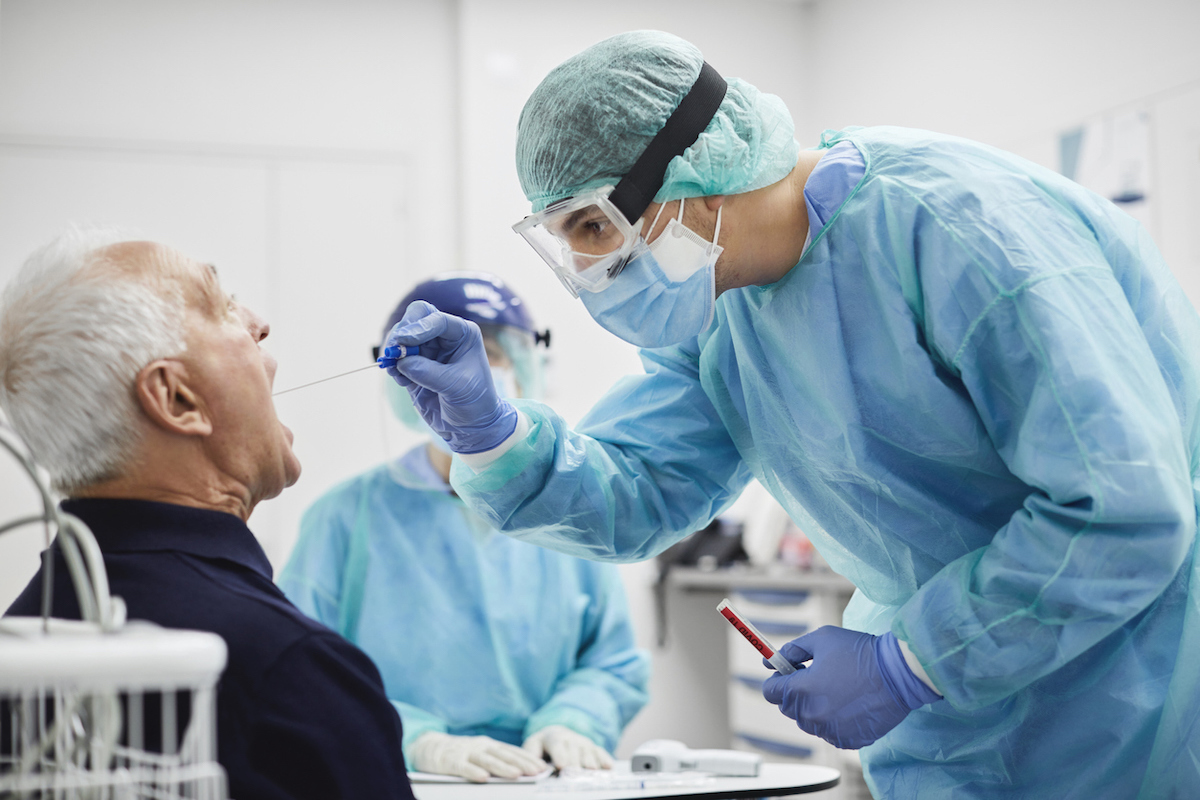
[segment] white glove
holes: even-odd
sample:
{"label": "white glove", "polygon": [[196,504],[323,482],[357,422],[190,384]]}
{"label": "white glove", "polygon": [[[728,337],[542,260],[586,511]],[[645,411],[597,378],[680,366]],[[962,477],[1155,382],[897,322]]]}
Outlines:
{"label": "white glove", "polygon": [[511,779],[526,775],[536,775],[546,770],[547,765],[543,760],[516,746],[501,742],[486,736],[455,736],[433,731],[419,737],[412,745],[413,767],[416,771],[459,776],[474,782],[487,782],[490,775]]}
{"label": "white glove", "polygon": [[548,756],[554,766],[560,769],[566,768],[611,769],[614,763],[608,752],[588,738],[564,726],[558,725],[550,725],[530,735],[522,745],[523,749],[540,759]]}

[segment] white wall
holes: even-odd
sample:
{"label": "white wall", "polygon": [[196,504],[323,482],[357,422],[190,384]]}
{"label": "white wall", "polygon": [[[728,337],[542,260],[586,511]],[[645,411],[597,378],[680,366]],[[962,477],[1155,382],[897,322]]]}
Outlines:
{"label": "white wall", "polygon": [[[163,3],[128,0],[109,3],[7,0],[0,7],[0,284],[15,270],[24,256],[71,220],[121,224],[218,265],[224,284],[273,323],[268,345],[281,361],[275,387],[284,388],[364,364],[395,301],[417,278],[458,265],[454,199],[457,183],[455,85],[455,8],[435,2],[251,2]],[[330,485],[401,449],[403,435],[382,426],[378,374],[366,373],[277,399],[280,415],[293,429],[305,473],[295,488],[256,512],[251,523],[277,567],[288,554],[301,510]],[[0,605],[5,605],[27,579],[40,534],[28,530],[0,539]],[[0,458],[0,509],[23,509],[32,502],[32,494]]]}
{"label": "white wall", "polygon": [[1001,3],[964,3],[947,0],[834,0],[812,4],[806,46],[813,82],[804,132],[811,141],[823,128],[849,125],[894,124],[937,130],[1011,148],[1040,135],[1054,135],[1091,114],[1197,81],[1200,76],[1200,49],[1195,44],[1200,25],[1200,5],[1191,0],[1011,0]]}
{"label": "white wall", "polygon": [[[800,142],[811,145],[822,128],[889,122],[976,137],[1056,167],[1056,135],[1093,115],[1132,104],[1148,104],[1154,112],[1160,245],[1190,290],[1200,272],[1200,46],[1200,5],[1192,0],[1021,0],[988,4],[933,0],[728,0],[612,0],[601,5],[529,0],[387,1],[254,0],[166,3],[149,0],[4,0],[0,6],[0,285],[28,252],[72,218],[125,224],[218,263],[227,285],[270,318],[281,389],[361,364],[392,302],[418,277],[456,267],[494,269],[525,294],[541,325],[554,329],[550,401],[569,419],[576,420],[617,376],[639,368],[632,350],[593,324],[508,226],[527,213],[512,162],[516,119],[526,96],[551,67],[595,41],[622,30],[649,27],[671,30],[697,43],[715,67],[783,97],[795,114]],[[300,511],[332,483],[400,450],[405,438],[382,420],[375,377],[367,373],[277,399],[280,416],[294,429],[305,472],[297,486],[255,513],[251,523],[277,566],[287,557]],[[725,704],[708,671],[688,667],[702,646],[658,652],[651,704],[633,724],[622,748],[654,735],[718,745]],[[0,537],[0,607],[6,605],[34,569],[38,531]],[[651,564],[622,567],[641,642],[652,644]],[[33,509],[33,496],[0,456],[0,521]],[[714,635],[712,658],[724,662],[724,633],[715,615],[709,631],[696,615],[695,635]]]}

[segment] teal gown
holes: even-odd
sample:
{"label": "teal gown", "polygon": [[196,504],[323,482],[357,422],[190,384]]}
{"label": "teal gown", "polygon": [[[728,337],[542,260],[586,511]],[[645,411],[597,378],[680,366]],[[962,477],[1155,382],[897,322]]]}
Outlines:
{"label": "teal gown", "polygon": [[876,127],[824,134],[822,148],[851,142],[866,169],[820,221],[799,263],[776,283],[724,292],[711,329],[680,346],[641,352],[646,373],[619,381],[573,431],[544,405],[517,402],[531,425],[528,436],[479,473],[458,462],[451,478],[460,496],[493,524],[519,539],[587,558],[624,561],[648,558],[720,513],[753,475],[810,535],[827,562],[858,586],[844,625],[878,634],[890,629],[911,648],[945,699],[922,708],[861,754],[870,787],[880,797],[1188,797],[1200,792],[1200,583],[1195,558],[1200,320],[1145,231],[1115,206],[1048,170],[984,145],[921,131]]}

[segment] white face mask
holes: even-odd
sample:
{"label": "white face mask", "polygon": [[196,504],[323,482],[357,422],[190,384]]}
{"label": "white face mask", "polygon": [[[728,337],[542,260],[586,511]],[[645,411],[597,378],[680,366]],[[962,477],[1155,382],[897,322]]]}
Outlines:
{"label": "white face mask", "polygon": [[[681,200],[677,217],[670,219],[662,232],[648,247],[662,272],[673,282],[683,282],[699,270],[714,262],[724,249],[717,244],[720,228],[720,208],[718,214],[714,239],[711,243],[682,223],[685,200]],[[652,232],[665,204],[660,209],[650,227]]]}

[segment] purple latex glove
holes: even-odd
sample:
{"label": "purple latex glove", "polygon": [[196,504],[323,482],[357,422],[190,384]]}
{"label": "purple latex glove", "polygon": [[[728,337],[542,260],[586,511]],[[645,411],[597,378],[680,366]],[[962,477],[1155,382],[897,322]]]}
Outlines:
{"label": "purple latex glove", "polygon": [[481,333],[475,323],[440,311],[427,301],[416,301],[409,306],[400,322],[395,325],[385,338],[384,347],[419,346],[419,354],[401,358],[386,369],[387,373],[408,390],[416,408],[429,426],[446,441],[454,452],[468,454],[491,450],[507,439],[516,428],[518,417],[516,409],[496,393]]}
{"label": "purple latex glove", "polygon": [[825,626],[781,646],[780,653],[798,668],[796,672],[786,676],[776,673],[763,682],[763,695],[802,729],[840,748],[855,749],[869,745],[894,728],[914,709],[937,700],[941,697],[914,675],[907,665],[894,635],[890,633],[878,636],[833,626]]}

